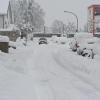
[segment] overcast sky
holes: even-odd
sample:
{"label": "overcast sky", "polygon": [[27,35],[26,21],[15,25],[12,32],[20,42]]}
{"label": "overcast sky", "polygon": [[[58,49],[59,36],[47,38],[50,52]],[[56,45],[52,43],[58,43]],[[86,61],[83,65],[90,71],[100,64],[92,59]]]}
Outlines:
{"label": "overcast sky", "polygon": [[[44,10],[46,14],[45,18],[46,22],[46,25],[52,25],[50,24],[54,21],[53,20],[57,19],[61,20],[65,23],[66,23],[67,25],[68,21],[72,21],[76,23],[75,17],[70,14],[66,13],[64,13],[64,10],[71,11],[77,14],[77,15],[79,19],[79,24],[81,27],[86,23],[87,19],[87,7],[92,4],[100,4],[100,0],[34,0],[39,3]],[[8,1],[10,0],[0,0],[0,12],[6,12],[6,10],[8,6]]]}
{"label": "overcast sky", "polygon": [[59,19],[63,21],[63,22],[68,23],[68,21],[74,21],[76,23],[75,17],[73,15],[66,13],[64,13],[64,10],[71,11],[75,13],[75,15],[76,13],[79,19],[79,26],[81,26],[81,27],[86,23],[87,19],[87,7],[92,4],[100,4],[100,0],[36,0],[42,7],[46,13],[46,24],[49,25],[54,21],[52,20]]}

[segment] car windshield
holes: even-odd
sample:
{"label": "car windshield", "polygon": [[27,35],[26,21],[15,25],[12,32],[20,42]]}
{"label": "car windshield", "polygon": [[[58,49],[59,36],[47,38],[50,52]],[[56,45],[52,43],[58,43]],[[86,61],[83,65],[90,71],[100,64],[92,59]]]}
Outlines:
{"label": "car windshield", "polygon": [[41,38],[38,40],[46,40],[46,38]]}

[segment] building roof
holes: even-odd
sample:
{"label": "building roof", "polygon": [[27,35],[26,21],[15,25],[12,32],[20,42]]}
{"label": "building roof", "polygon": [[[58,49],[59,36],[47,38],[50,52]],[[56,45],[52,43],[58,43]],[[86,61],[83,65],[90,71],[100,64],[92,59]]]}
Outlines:
{"label": "building roof", "polygon": [[5,13],[0,13],[0,16],[7,16],[7,14]]}
{"label": "building roof", "polygon": [[100,4],[94,4],[92,5],[91,5],[87,8],[99,7],[100,7]]}

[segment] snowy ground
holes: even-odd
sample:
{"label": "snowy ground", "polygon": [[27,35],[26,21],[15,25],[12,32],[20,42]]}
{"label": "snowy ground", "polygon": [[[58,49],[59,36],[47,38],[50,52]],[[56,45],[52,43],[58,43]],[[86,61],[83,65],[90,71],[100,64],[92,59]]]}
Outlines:
{"label": "snowy ground", "polygon": [[100,58],[98,55],[94,60],[87,58],[86,58],[79,56],[75,53],[72,52],[67,45],[58,45],[54,44],[46,45],[34,45],[36,44],[30,42],[28,46],[26,47],[20,45],[16,50],[11,49],[9,54],[7,54],[0,52],[0,100],[100,100],[100,62]]}

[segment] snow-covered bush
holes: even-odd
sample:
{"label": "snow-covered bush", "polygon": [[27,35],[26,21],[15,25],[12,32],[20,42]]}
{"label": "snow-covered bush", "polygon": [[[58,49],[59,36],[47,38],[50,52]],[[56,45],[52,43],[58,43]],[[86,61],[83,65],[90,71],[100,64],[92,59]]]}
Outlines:
{"label": "snow-covered bush", "polygon": [[69,43],[70,49],[72,49],[72,51],[77,51],[78,46],[79,48],[78,43],[76,39],[74,39]]}
{"label": "snow-covered bush", "polygon": [[67,42],[67,38],[65,37],[59,37],[58,40],[58,44],[66,44]]}
{"label": "snow-covered bush", "polygon": [[53,43],[57,43],[58,39],[59,38],[55,35],[56,36],[52,36],[51,40]]}

